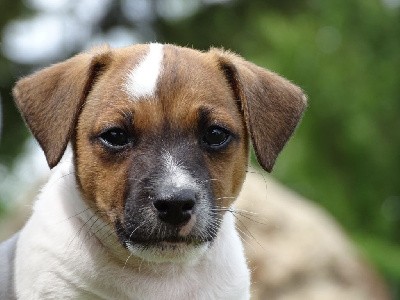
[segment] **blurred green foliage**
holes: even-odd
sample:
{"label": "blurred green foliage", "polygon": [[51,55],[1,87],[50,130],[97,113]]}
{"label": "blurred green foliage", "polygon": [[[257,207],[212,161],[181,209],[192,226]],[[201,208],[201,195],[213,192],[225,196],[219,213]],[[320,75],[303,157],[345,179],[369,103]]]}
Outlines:
{"label": "blurred green foliage", "polygon": [[[1,51],[0,54],[0,99],[3,113],[2,128],[2,133],[0,139],[0,164],[10,167],[19,153],[22,151],[23,142],[28,136],[27,131],[12,100],[11,92],[11,88],[14,84],[16,79],[24,73],[23,70],[27,69],[22,66],[17,66],[6,58]],[[3,1],[0,1],[0,33],[8,23],[18,18],[26,17],[33,12],[25,6],[22,1],[12,1],[7,0]],[[0,202],[0,215],[5,206]],[[0,47],[3,43],[2,35],[0,41]]]}
{"label": "blurred green foliage", "polygon": [[[308,110],[295,136],[283,152],[274,170],[275,176],[302,194],[322,205],[338,220],[355,239],[360,247],[378,266],[393,284],[393,289],[399,291],[400,281],[400,49],[400,7],[396,1],[364,0],[309,1],[269,0],[239,0],[220,4],[201,6],[191,17],[176,19],[166,19],[156,15],[151,24],[159,41],[206,49],[212,46],[221,46],[239,53],[247,59],[282,74],[302,87],[308,95],[310,103]],[[10,166],[13,158],[20,151],[23,139],[27,135],[9,96],[12,83],[24,66],[17,66],[0,56],[0,88],[5,114],[5,121],[0,149],[0,163]],[[105,31],[117,25],[135,29],[136,25],[121,17],[120,1],[114,1],[109,13],[99,25],[100,30]],[[14,0],[15,10],[4,10],[0,5],[0,28],[17,15],[30,13]]]}

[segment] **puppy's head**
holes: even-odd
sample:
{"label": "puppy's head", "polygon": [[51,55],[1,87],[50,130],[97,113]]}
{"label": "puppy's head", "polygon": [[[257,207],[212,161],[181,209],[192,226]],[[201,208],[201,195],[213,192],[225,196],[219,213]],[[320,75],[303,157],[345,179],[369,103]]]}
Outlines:
{"label": "puppy's head", "polygon": [[216,236],[224,214],[238,194],[244,179],[248,160],[248,145],[251,138],[259,162],[264,169],[271,171],[277,156],[294,130],[306,105],[305,97],[300,89],[274,73],[258,67],[231,53],[216,49],[205,53],[169,45],[149,44],[114,50],[105,48],[82,54],[38,72],[19,81],[14,90],[15,100],[29,127],[43,149],[50,167],[54,167],[59,161],[68,143],[73,142],[76,177],[84,199],[101,217],[113,227],[122,245],[138,256],[151,260],[173,260],[202,252]]}

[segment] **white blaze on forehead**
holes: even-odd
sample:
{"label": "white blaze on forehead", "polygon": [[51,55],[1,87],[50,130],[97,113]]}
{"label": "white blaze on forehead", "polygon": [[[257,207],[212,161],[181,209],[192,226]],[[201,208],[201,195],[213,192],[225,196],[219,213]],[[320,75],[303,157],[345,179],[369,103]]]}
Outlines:
{"label": "white blaze on forehead", "polygon": [[157,81],[162,69],[163,51],[163,45],[154,43],[149,44],[149,51],[132,70],[130,70],[127,76],[126,81],[124,84],[124,89],[132,98],[137,99],[141,97],[149,97],[154,96],[156,89]]}
{"label": "white blaze on forehead", "polygon": [[185,188],[195,188],[197,185],[194,178],[192,176],[170,153],[166,152],[162,154],[163,162],[165,170],[167,173],[166,179],[164,183],[165,185],[180,189]]}

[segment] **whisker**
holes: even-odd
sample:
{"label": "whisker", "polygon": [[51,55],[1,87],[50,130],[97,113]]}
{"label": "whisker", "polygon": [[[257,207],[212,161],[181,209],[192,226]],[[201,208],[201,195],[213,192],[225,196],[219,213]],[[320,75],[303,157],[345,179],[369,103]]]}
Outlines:
{"label": "whisker", "polygon": [[[57,223],[58,224],[59,224],[66,221],[76,217],[82,214],[91,209],[90,207],[85,208],[87,209],[82,210],[82,211],[77,213],[62,220]],[[97,213],[98,213],[98,211],[94,212]]]}
{"label": "whisker", "polygon": [[83,224],[77,232],[69,243],[67,247],[68,248],[69,248],[75,239],[76,238],[80,235],[83,229],[87,224],[90,220],[96,216],[96,214],[93,214],[88,220],[83,223]]}
{"label": "whisker", "polygon": [[140,227],[146,223],[146,221],[145,221],[140,224],[133,230],[132,231],[128,239],[131,239],[132,236],[136,230],[140,228]]}
{"label": "whisker", "polygon": [[254,236],[251,232],[239,218],[233,213],[232,214],[239,223],[240,221],[241,226],[243,226],[244,230],[247,230],[245,231],[249,234],[245,234],[248,238],[253,239],[264,251],[265,249],[261,244]]}
{"label": "whisker", "polygon": [[227,199],[235,199],[238,197],[232,196],[223,196],[225,197],[220,197],[216,198],[216,200]]}
{"label": "whisker", "polygon": [[[130,239],[135,231],[144,224],[147,222],[145,221],[143,222],[136,227],[131,233],[128,239]],[[128,261],[133,254],[132,251],[129,256],[127,258],[124,264],[123,269],[124,270],[126,266]]]}
{"label": "whisker", "polygon": [[220,179],[212,178],[210,179],[202,180],[198,180],[199,183],[205,183],[211,181],[222,181]]}
{"label": "whisker", "polygon": [[[269,224],[254,219],[254,217],[259,217],[257,216],[252,215],[250,216],[246,215],[246,213],[241,212],[232,210],[231,213],[239,215],[239,216],[244,218],[254,223],[266,226],[269,226]],[[266,218],[265,221],[268,221]]]}
{"label": "whisker", "polygon": [[[230,207],[225,207],[215,206],[217,207],[210,209],[213,211],[229,212],[234,213],[255,223],[262,225],[269,226],[268,222],[269,220],[264,216],[262,214],[246,210]],[[254,219],[256,218],[260,219],[258,220]]]}
{"label": "whisker", "polygon": [[123,269],[124,270],[127,264],[128,260],[132,257],[133,254],[132,251],[126,259],[124,264]]}
{"label": "whisker", "polygon": [[235,226],[237,230],[238,230],[240,234],[239,233],[239,238],[240,238],[242,242],[246,243],[252,250],[253,251],[255,251],[254,245],[249,241],[245,238],[244,237],[244,236],[250,238],[250,236],[243,230],[238,226]]}

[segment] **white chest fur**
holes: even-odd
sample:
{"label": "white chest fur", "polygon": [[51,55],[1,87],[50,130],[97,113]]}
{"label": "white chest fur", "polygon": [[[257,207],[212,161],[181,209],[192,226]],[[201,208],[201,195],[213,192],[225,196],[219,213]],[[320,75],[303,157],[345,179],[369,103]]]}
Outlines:
{"label": "white chest fur", "polygon": [[250,279],[243,252],[242,244],[234,226],[233,216],[229,213],[225,215],[219,234],[209,250],[194,264],[163,264],[143,262],[142,268],[137,269],[123,263],[112,255],[97,236],[93,236],[94,226],[84,226],[84,222],[76,215],[86,209],[76,186],[71,162],[63,162],[56,167],[50,179],[35,204],[33,215],[21,232],[16,255],[16,291],[19,299],[170,299],[249,299]]}

